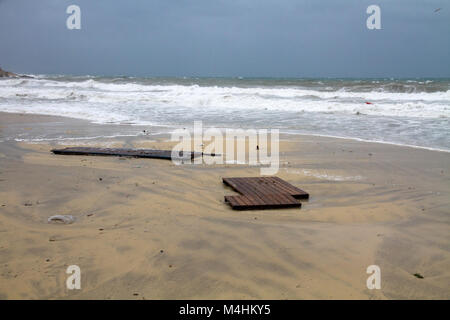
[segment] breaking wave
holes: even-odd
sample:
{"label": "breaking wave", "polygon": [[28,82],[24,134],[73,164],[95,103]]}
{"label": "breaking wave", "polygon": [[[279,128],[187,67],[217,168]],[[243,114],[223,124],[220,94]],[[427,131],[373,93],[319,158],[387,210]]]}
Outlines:
{"label": "breaking wave", "polygon": [[[413,144],[431,142],[436,146],[450,148],[444,141],[449,141],[450,95],[450,84],[449,80],[429,79],[397,80],[390,79],[356,80],[316,79],[220,79],[190,78],[152,79],[121,77],[110,78],[100,77],[36,76],[31,79],[0,79],[0,111],[42,114],[64,116],[89,120],[96,123],[117,123],[163,125],[177,125],[195,120],[203,120],[212,125],[273,127],[310,133],[340,135],[352,137]],[[367,128],[374,125],[379,127]]]}

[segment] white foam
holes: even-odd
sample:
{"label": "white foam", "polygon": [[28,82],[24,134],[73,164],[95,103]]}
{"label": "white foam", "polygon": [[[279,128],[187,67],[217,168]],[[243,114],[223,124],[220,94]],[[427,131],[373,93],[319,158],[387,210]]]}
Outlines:
{"label": "white foam", "polygon": [[431,147],[420,146],[403,143],[393,142],[381,140],[373,140],[365,139],[354,137],[341,136],[333,135],[322,134],[312,133],[304,133],[292,131],[282,132],[285,134],[309,136],[313,136],[331,138],[349,140],[372,143],[386,144],[391,145],[409,148],[412,148],[433,151],[450,153],[450,150],[446,149]]}
{"label": "white foam", "polygon": [[285,168],[285,170],[289,173],[302,174],[307,176],[311,176],[321,180],[336,181],[357,181],[365,179],[363,178],[365,177],[359,175],[357,176],[347,176],[328,174],[327,172],[323,171],[312,170],[302,169],[301,171],[293,170]]}
{"label": "white foam", "polygon": [[[408,84],[403,83],[402,91],[408,91],[411,85],[411,93],[398,92],[379,81],[359,87],[342,87],[337,90],[323,84],[319,88],[294,86],[282,87],[278,86],[240,87],[238,82],[235,86],[211,86],[171,84],[158,84],[140,79],[110,79],[101,81],[95,78],[75,77],[69,79],[62,77],[49,79],[42,75],[34,79],[0,79],[0,111],[9,112],[63,116],[87,120],[97,123],[110,123],[158,126],[187,125],[198,119],[208,119],[213,126],[226,126],[236,124],[235,117],[243,124],[251,123],[259,128],[282,128],[288,126],[286,130],[321,135],[338,136],[365,141],[397,144],[416,147],[415,142],[425,149],[447,151],[448,121],[450,117],[450,91],[440,84],[441,91],[431,92],[417,92],[414,86],[427,85],[426,81],[411,80]],[[354,114],[361,114],[355,122]],[[296,123],[297,119],[303,120],[301,124]]]}
{"label": "white foam", "polygon": [[[15,111],[41,113],[56,114],[56,111],[49,110],[49,106],[43,106],[44,102],[56,103],[59,110],[58,114],[104,122],[130,120],[139,121],[137,114],[153,108],[164,108],[221,109],[265,110],[295,112],[325,112],[353,114],[358,112],[366,115],[399,116],[407,114],[412,117],[424,117],[429,118],[450,117],[450,91],[429,93],[423,92],[415,93],[386,92],[378,90],[367,92],[350,92],[343,88],[337,91],[321,91],[296,87],[282,88],[270,88],[266,87],[252,88],[187,85],[147,85],[135,83],[104,83],[91,79],[83,81],[66,82],[40,79],[13,79],[0,81],[0,98],[6,99],[16,107]],[[2,105],[0,110],[7,111],[8,105]]]}

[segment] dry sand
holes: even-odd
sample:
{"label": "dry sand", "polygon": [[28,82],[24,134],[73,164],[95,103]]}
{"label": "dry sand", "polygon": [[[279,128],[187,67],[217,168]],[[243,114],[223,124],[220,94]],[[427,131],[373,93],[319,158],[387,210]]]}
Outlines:
{"label": "dry sand", "polygon": [[[259,168],[239,165],[176,165],[165,160],[53,155],[49,151],[56,144],[18,142],[5,139],[0,143],[0,299],[314,299],[450,299],[450,153],[340,139],[292,135],[283,137],[280,147],[281,166],[278,176],[309,192],[312,197],[299,209],[233,212],[223,201],[223,196],[236,193],[221,183],[221,177],[242,176],[259,176]],[[0,140],[13,130],[23,130],[44,124],[49,128],[61,125],[92,130],[93,125],[81,121],[54,117],[6,114],[0,115]],[[107,145],[155,148],[171,148],[166,136],[116,139]],[[66,267],[74,264],[81,267],[81,290],[66,290]],[[366,268],[374,264],[381,268],[381,290],[368,290]],[[47,224],[47,218],[56,214],[73,215],[77,220],[71,225]],[[105,142],[93,140],[89,144],[103,146]],[[423,275],[423,279],[415,278],[414,273]]]}

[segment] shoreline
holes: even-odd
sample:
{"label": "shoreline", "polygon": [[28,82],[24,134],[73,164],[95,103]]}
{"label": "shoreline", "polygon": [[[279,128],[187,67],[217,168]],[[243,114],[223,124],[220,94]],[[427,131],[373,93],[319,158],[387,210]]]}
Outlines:
{"label": "shoreline", "polygon": [[[0,299],[356,299],[450,299],[450,248],[448,237],[450,226],[450,157],[449,153],[349,140],[310,136],[283,135],[280,140],[280,169],[276,175],[308,192],[311,199],[303,202],[302,208],[239,212],[231,210],[222,197],[236,193],[222,184],[221,177],[260,176],[259,168],[243,165],[174,165],[170,160],[55,155],[49,152],[58,142],[25,143],[9,140],[0,143]],[[51,133],[56,135],[66,130],[76,133],[115,131],[117,126],[92,124],[86,121],[48,116],[0,114],[0,134]],[[167,149],[173,146],[165,133],[146,136],[93,139],[89,145]],[[82,273],[82,290],[68,291],[65,286],[66,267],[73,264],[79,265]],[[370,290],[366,288],[367,266],[380,265],[382,276],[382,290]],[[48,224],[48,217],[56,214],[73,215],[75,222],[68,225]],[[415,278],[414,273],[424,275],[423,279]],[[77,145],[66,141],[63,145]]]}
{"label": "shoreline", "polygon": [[[5,115],[37,117],[48,117],[49,120],[59,120],[68,122],[75,121],[84,122],[87,126],[91,125],[100,126],[110,126],[138,128],[163,128],[167,130],[165,133],[169,135],[172,130],[177,129],[177,126],[159,125],[152,125],[128,123],[97,123],[91,120],[65,116],[59,116],[47,114],[22,113],[12,112],[0,111],[0,116]],[[355,137],[337,136],[320,134],[280,131],[280,136],[288,137],[291,136],[319,137],[333,139],[345,140],[394,146],[408,148],[439,152],[450,153],[450,150],[438,148],[413,145],[392,142],[364,139]],[[69,137],[57,139],[48,138],[46,139],[15,139],[16,142],[27,142],[32,143],[50,141],[68,141],[85,140],[104,139],[113,138],[134,137],[138,138],[143,134],[137,134],[129,135],[117,135],[105,136],[83,137],[76,138],[74,137]],[[218,129],[222,130],[227,129],[221,127]]]}

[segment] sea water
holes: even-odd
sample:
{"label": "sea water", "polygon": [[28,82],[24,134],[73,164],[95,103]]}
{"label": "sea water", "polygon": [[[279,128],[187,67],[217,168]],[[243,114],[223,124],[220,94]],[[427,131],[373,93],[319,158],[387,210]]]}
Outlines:
{"label": "sea water", "polygon": [[[88,120],[97,124],[124,124],[134,126],[154,126],[173,128],[192,126],[194,121],[203,121],[204,127],[235,128],[254,128],[279,129],[281,133],[306,134],[341,137],[450,151],[450,79],[299,79],[243,78],[154,78],[71,76],[53,76],[35,75],[32,79],[12,78],[0,79],[0,111],[63,116]],[[142,130],[128,130],[126,135],[142,135]],[[57,139],[71,139],[70,133],[63,133]],[[40,137],[26,137],[46,139],[41,133]],[[108,132],[109,137],[115,133]]]}

